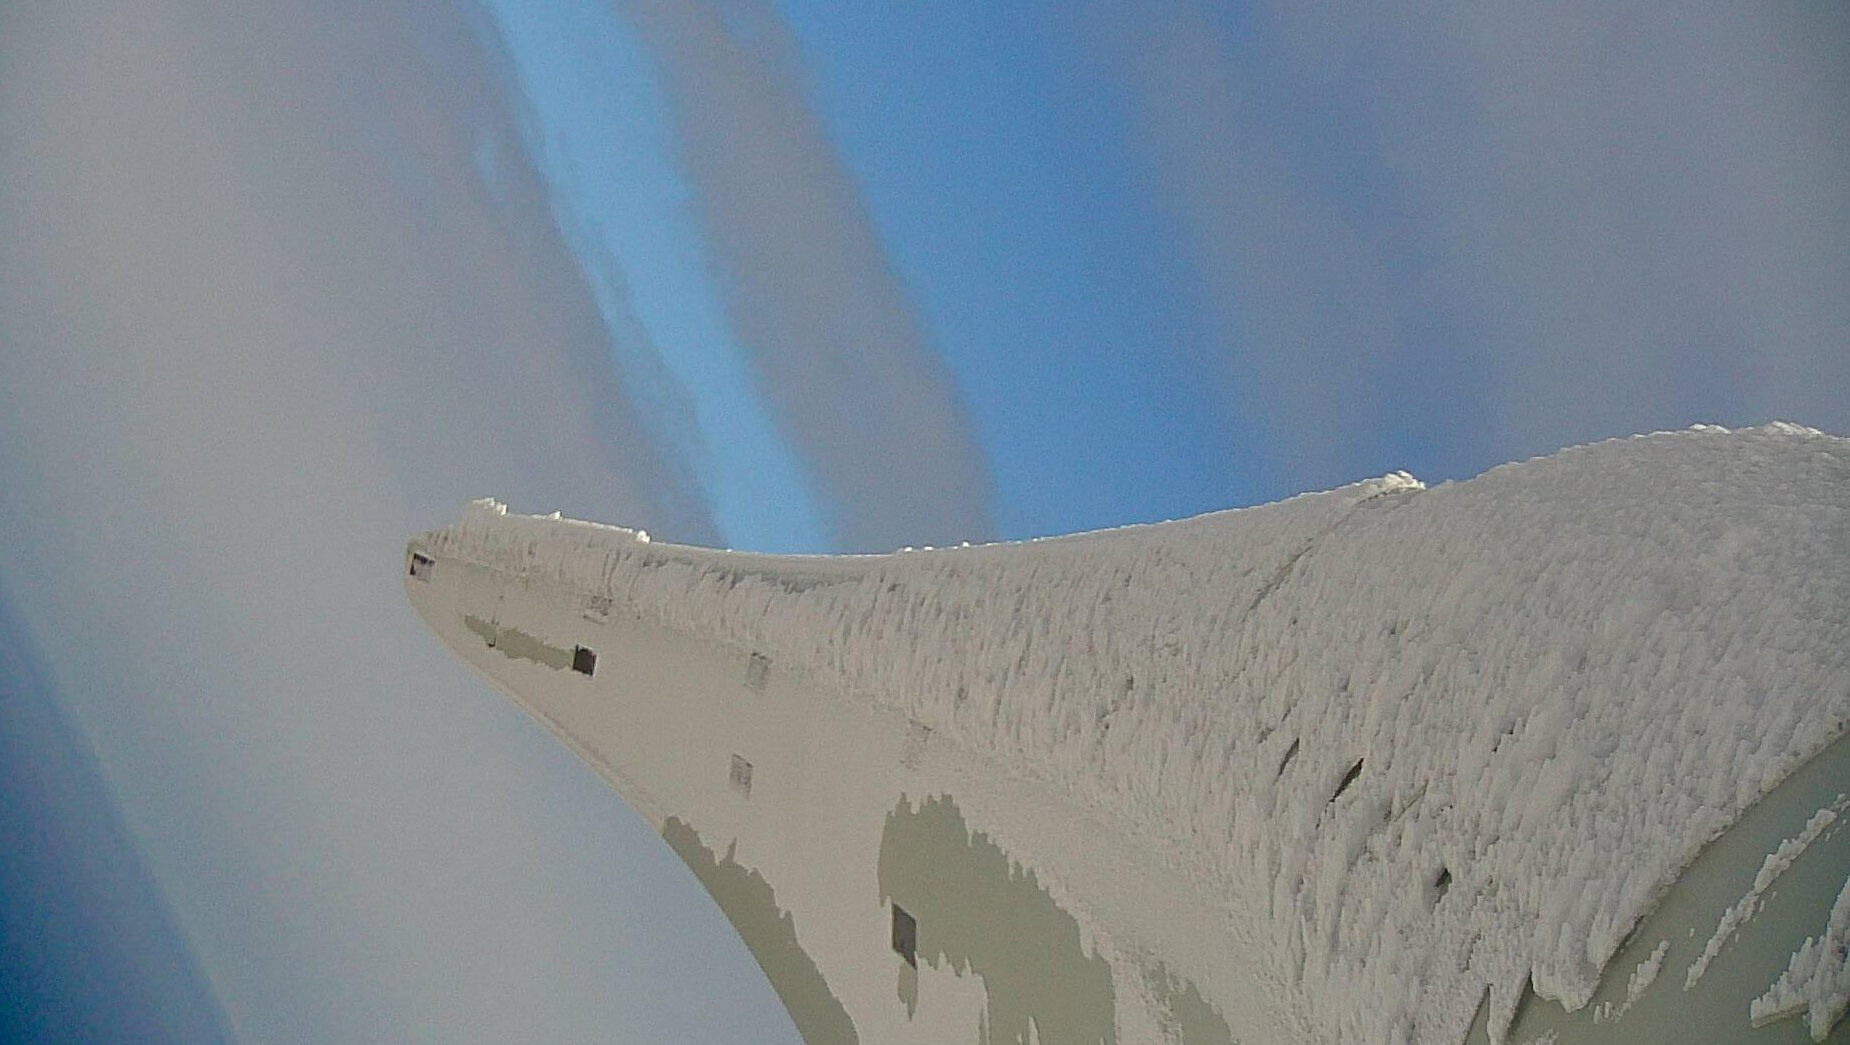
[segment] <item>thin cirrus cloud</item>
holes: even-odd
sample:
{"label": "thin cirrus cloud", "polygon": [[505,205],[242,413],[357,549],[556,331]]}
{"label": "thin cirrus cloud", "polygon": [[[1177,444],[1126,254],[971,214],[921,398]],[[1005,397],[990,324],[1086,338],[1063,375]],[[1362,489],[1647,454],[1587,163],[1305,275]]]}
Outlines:
{"label": "thin cirrus cloud", "polygon": [[1842,132],[1850,69],[1841,7],[1583,3],[1534,11],[1458,4],[1402,9],[1260,3],[1235,14],[1191,3],[1156,17],[1096,6],[1094,49],[1135,100],[1152,188],[1192,239],[1200,291],[1226,332],[1221,371],[1247,421],[1264,424],[1285,473],[1308,488],[1403,464],[1438,477],[1470,474],[1496,462],[1586,440],[1703,421],[1737,424],[1783,417],[1840,431],[1850,429],[1850,295],[1849,139]]}
{"label": "thin cirrus cloud", "polygon": [[936,356],[847,171],[807,101],[795,40],[771,6],[758,0],[724,4],[700,0],[617,0],[617,9],[633,25],[657,68],[676,127],[695,212],[713,255],[731,322],[747,349],[782,430],[806,460],[831,503],[833,545],[839,550],[883,550],[899,544],[983,539],[990,530],[992,494],[984,456],[945,367]]}

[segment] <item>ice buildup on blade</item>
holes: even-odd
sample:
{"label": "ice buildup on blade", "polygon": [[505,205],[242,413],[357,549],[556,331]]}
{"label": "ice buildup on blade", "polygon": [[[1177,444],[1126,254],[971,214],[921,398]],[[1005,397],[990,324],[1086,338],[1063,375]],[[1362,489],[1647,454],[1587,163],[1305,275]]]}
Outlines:
{"label": "ice buildup on blade", "polygon": [[1194,519],[1033,541],[872,556],[767,556],[672,545],[629,530],[472,503],[456,524],[412,540],[405,582],[413,604],[444,642],[566,744],[663,832],[728,913],[809,1041],[1298,1042],[1746,1042],[1817,1030],[1840,1034],[1846,979],[1806,937],[1834,942],[1850,840],[1833,811],[1850,773],[1850,442],[1793,424],[1730,431],[1710,426],[1581,446],[1429,489],[1405,473]]}

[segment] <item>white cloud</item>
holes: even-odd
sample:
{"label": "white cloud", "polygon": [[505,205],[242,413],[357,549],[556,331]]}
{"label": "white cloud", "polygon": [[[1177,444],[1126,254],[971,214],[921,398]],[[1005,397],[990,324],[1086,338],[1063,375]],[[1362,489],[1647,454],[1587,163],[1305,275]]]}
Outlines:
{"label": "white cloud", "polygon": [[546,734],[470,678],[416,623],[397,580],[405,537],[482,492],[700,538],[708,524],[622,415],[597,313],[552,228],[532,173],[508,163],[494,195],[474,175],[481,128],[512,140],[492,82],[447,3],[299,5],[172,1],[158,4],[54,3],[9,6],[0,18],[0,459],[0,565],[237,1032],[254,1040],[589,1040],[622,1025],[642,1039],[762,1037],[781,1010],[736,937],[665,846]]}
{"label": "white cloud", "polygon": [[1850,297],[1850,181],[1842,105],[1850,79],[1841,9],[1588,3],[1534,10],[1452,3],[1419,9],[1269,3],[1225,19],[1198,3],[1158,16],[1099,9],[1097,47],[1135,97],[1157,191],[1193,236],[1202,283],[1227,332],[1226,373],[1245,422],[1263,420],[1296,483],[1313,487],[1404,464],[1430,475],[1468,474],[1495,462],[1593,438],[1707,420],[1735,424],[1780,417],[1850,431]]}

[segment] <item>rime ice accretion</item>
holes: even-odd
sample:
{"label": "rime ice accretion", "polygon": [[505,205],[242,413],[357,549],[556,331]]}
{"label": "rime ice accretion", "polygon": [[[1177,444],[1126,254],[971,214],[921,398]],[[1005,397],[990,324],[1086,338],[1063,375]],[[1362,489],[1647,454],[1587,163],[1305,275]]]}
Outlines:
{"label": "rime ice accretion", "polygon": [[[1274,947],[1283,1009],[1317,1041],[1456,1043],[1488,985],[1492,1037],[1501,1038],[1525,984],[1573,1009],[1585,1004],[1629,931],[1701,848],[1794,769],[1843,733],[1850,718],[1850,440],[1778,423],[1735,432],[1711,426],[1585,445],[1429,489],[1402,473],[1266,505],[1172,522],[1020,543],[874,556],[764,556],[649,543],[623,528],[511,514],[493,501],[474,502],[457,525],[422,537],[440,552],[600,595],[656,624],[764,653],[852,696],[894,707],[967,748],[1014,764],[1107,814],[1161,833],[1212,866],[1244,931]],[[1818,991],[1817,958],[1795,954],[1790,984],[1772,986],[1759,1010],[1788,1010]]]}

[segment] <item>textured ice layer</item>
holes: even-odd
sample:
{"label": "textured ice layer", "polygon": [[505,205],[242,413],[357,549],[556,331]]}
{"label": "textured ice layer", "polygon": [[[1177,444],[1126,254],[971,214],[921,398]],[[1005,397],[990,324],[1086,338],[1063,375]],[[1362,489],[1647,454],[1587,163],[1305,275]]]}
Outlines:
{"label": "textured ice layer", "polygon": [[1404,474],[1186,521],[1015,544],[861,557],[770,557],[647,543],[626,530],[472,505],[457,526],[424,537],[439,552],[572,586],[662,625],[755,651],[851,695],[897,708],[970,749],[1001,759],[1200,858],[1242,932],[1271,945],[1267,964],[1284,971],[1279,1006],[1317,1042],[1457,1041],[1488,985],[1493,1035],[1500,1039],[1525,983],[1575,1009],[1585,1004],[1625,935],[1698,850],[1850,722],[1850,441],[1786,424],[1738,432],[1709,427],[1583,446],[1428,490]]}
{"label": "textured ice layer", "polygon": [[1684,986],[1685,990],[1694,988],[1731,936],[1757,912],[1767,891],[1820,836],[1834,824],[1840,814],[1850,806],[1850,796],[1840,795],[1832,805],[1816,812],[1798,835],[1781,843],[1775,852],[1766,856],[1748,892],[1724,913],[1702,952],[1687,970]]}
{"label": "textured ice layer", "polygon": [[1790,960],[1787,969],[1766,993],[1751,1004],[1751,1021],[1756,1026],[1802,1012],[1807,1017],[1807,1027],[1813,1040],[1823,1042],[1850,1006],[1850,879],[1847,879],[1834,904],[1828,922],[1820,936],[1807,938]]}

